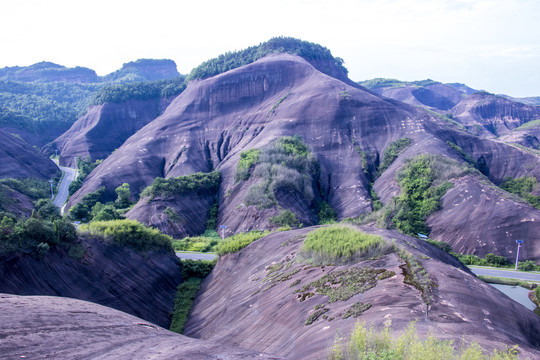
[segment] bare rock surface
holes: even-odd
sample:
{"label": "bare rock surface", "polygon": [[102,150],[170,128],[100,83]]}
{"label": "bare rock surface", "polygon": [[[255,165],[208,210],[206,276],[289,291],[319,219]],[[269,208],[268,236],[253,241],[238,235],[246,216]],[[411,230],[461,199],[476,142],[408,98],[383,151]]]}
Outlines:
{"label": "bare rock surface", "polygon": [[493,253],[504,256],[514,263],[517,249],[515,240],[525,240],[520,250],[520,257],[538,262],[540,261],[540,245],[536,236],[540,231],[540,210],[534,208],[515,196],[497,188],[476,176],[467,176],[452,182],[454,186],[443,196],[441,210],[428,217],[427,224],[432,230],[429,236],[434,239],[447,242],[451,245],[453,250],[459,253],[468,253],[483,257],[488,253]]}
{"label": "bare rock surface", "polygon": [[528,105],[499,96],[483,92],[479,92],[468,96],[450,110],[455,119],[461,123],[473,133],[485,137],[492,137],[504,135],[523,124],[540,118],[540,107]]}
{"label": "bare rock surface", "polygon": [[[211,274],[204,282],[195,302],[184,332],[189,336],[271,353],[295,359],[312,359],[324,356],[333,343],[337,331],[346,336],[358,321],[380,328],[390,320],[395,331],[403,331],[411,321],[415,321],[419,336],[426,336],[430,332],[440,339],[452,339],[457,343],[475,341],[486,349],[499,348],[505,345],[518,345],[523,353],[533,358],[540,355],[534,348],[540,347],[540,340],[537,336],[540,325],[540,319],[532,312],[478,279],[454,258],[425,242],[391,231],[362,227],[362,231],[380,235],[406,249],[423,267],[433,282],[429,312],[419,289],[405,283],[407,264],[394,252],[380,258],[349,265],[319,267],[296,261],[298,251],[306,234],[314,228],[274,233],[256,241],[237,253],[222,256]],[[358,293],[346,300],[332,302],[328,295],[323,295],[308,284],[323,277],[357,271],[379,271],[379,277],[362,293]],[[354,315],[350,314],[358,303],[372,305]],[[363,281],[363,274],[353,277],[356,283]],[[347,287],[338,281],[332,287]]]}
{"label": "bare rock surface", "polygon": [[93,302],[120,310],[132,314],[161,326],[168,327],[170,322],[169,314],[172,308],[177,286],[181,281],[180,267],[173,253],[153,253],[143,254],[115,245],[92,239],[82,239],[82,245],[87,250],[80,261],[69,256],[65,250],[51,248],[42,260],[30,254],[13,254],[0,257],[0,271],[2,278],[0,285],[0,292],[21,295],[45,295],[69,297]]}
{"label": "bare rock surface", "polygon": [[170,332],[149,322],[113,309],[88,302],[72,299],[48,296],[20,296],[0,294],[0,311],[2,315],[2,325],[0,329],[0,353],[4,359],[24,358],[31,359],[171,359],[279,359],[281,358],[201,340],[194,339]]}
{"label": "bare rock surface", "polygon": [[[447,122],[412,106],[387,98],[382,98],[364,89],[323,73],[302,58],[287,54],[278,54],[265,57],[253,63],[204,80],[192,81],[184,92],[172,101],[163,114],[138,131],[90,174],[79,191],[69,200],[68,207],[80,201],[84,195],[103,186],[107,189],[103,201],[115,200],[114,188],[128,182],[134,198],[157,177],[175,177],[200,172],[219,171],[222,179],[218,194],[218,224],[225,224],[231,233],[272,227],[268,220],[285,209],[292,211],[306,227],[318,223],[317,210],[321,201],[325,201],[336,211],[338,219],[359,216],[372,210],[370,182],[384,204],[402,192],[396,181],[396,175],[408,159],[424,153],[444,155],[463,163],[467,159],[448,144],[456,144],[491,182],[499,186],[505,178],[531,176],[540,179],[540,161],[537,155],[499,141],[484,139],[449,127]],[[253,176],[243,182],[235,178],[241,153],[251,149],[262,149],[283,136],[300,136],[318,162],[318,172],[304,175],[311,184],[312,199],[288,189],[273,189],[277,204],[264,209],[245,202],[251,187],[264,181]],[[141,200],[130,215],[146,224],[158,226],[171,234],[188,233],[195,236],[205,225],[210,203],[195,202],[199,216],[189,218],[198,223],[176,229],[163,214],[164,209],[171,207],[177,211],[187,211],[192,200],[177,198],[174,205],[164,199],[162,205]],[[376,174],[386,150],[394,141],[408,137],[412,142],[382,174]],[[437,88],[440,84],[434,84],[432,90],[451,97],[453,87]]]}
{"label": "bare rock surface", "polygon": [[132,100],[122,103],[107,103],[91,107],[85,115],[80,118],[64,133],[49,145],[51,149],[58,149],[60,155],[59,160],[62,165],[75,167],[74,156],[83,158],[90,157],[94,160],[105,158],[118,148],[132,135],[159,115],[170,102],[165,99],[156,98],[147,100]]}
{"label": "bare rock surface", "polygon": [[40,154],[27,143],[13,135],[3,129],[0,129],[0,160],[1,164],[0,171],[0,178],[16,178],[29,177],[45,179],[50,179],[54,177],[59,170],[55,163],[48,158]]}

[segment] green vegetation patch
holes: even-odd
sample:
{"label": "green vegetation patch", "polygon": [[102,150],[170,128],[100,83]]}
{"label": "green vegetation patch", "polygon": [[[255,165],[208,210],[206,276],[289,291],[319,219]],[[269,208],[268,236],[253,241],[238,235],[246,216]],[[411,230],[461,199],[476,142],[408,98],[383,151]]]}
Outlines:
{"label": "green vegetation patch", "polygon": [[223,255],[236,252],[242,249],[247,246],[254,241],[259,239],[269,234],[269,231],[252,231],[250,232],[237,234],[227,238],[219,245],[218,250],[218,255]]}
{"label": "green vegetation patch", "polygon": [[256,46],[249,47],[243,50],[234,52],[228,52],[205,62],[193,69],[187,78],[187,81],[198,79],[203,79],[220,74],[233,69],[252,63],[265,56],[270,54],[281,53],[287,53],[297,55],[309,61],[330,60],[346,75],[348,70],[343,66],[343,60],[337,57],[333,57],[330,50],[320,45],[313,43],[289,37],[277,37]]}
{"label": "green vegetation patch", "polygon": [[178,333],[182,333],[196,295],[202,281],[200,278],[191,278],[178,286],[174,302],[173,313],[169,330]]}
{"label": "green vegetation patch", "polygon": [[33,178],[23,178],[19,179],[11,178],[0,179],[0,184],[9,188],[17,191],[28,197],[32,200],[35,200],[43,198],[50,198],[51,192],[51,187],[50,183],[46,180],[39,179]]}
{"label": "green vegetation patch", "polygon": [[177,95],[184,91],[186,87],[183,76],[178,78],[163,80],[128,83],[111,85],[101,88],[97,93],[92,101],[93,105],[98,105],[106,103],[121,103],[132,99],[139,100],[147,100],[157,98],[164,98]]}
{"label": "green vegetation patch", "polygon": [[218,189],[221,177],[220,173],[217,170],[209,173],[195,173],[190,175],[170,178],[165,178],[157,177],[150,186],[146,187],[141,193],[140,197],[148,197],[152,199],[156,196],[165,197],[189,193],[201,193],[216,192]]}
{"label": "green vegetation patch", "polygon": [[383,158],[378,170],[379,177],[394,161],[398,156],[400,154],[411,144],[411,139],[407,138],[402,138],[393,142],[385,149],[383,154]]}
{"label": "green vegetation patch", "polygon": [[474,159],[468,154],[463,151],[463,149],[453,142],[448,141],[445,143],[449,146],[459,154],[463,159],[469,163],[469,164],[474,165],[475,163]]}
{"label": "green vegetation patch", "polygon": [[375,78],[365,81],[359,82],[360,85],[365,87],[369,89],[373,89],[385,87],[397,87],[414,86],[423,87],[431,85],[440,84],[440,83],[430,79],[409,82],[407,81],[403,81],[395,79],[385,78]]}
{"label": "green vegetation patch", "polygon": [[251,149],[240,153],[240,160],[237,167],[237,171],[235,175],[235,179],[237,182],[243,180],[247,180],[250,176],[250,172],[254,165],[258,162],[260,154],[260,150],[256,149]]}
{"label": "green vegetation patch", "polygon": [[453,160],[437,155],[424,154],[408,160],[398,174],[397,179],[402,191],[400,196],[384,209],[382,221],[388,223],[388,219],[401,232],[414,236],[418,233],[428,233],[425,221],[429,215],[438,210],[440,206],[440,200],[447,190],[454,186],[447,180],[478,172],[470,166],[462,165]]}
{"label": "green vegetation patch", "polygon": [[288,210],[283,210],[279,215],[275,216],[269,218],[269,222],[274,225],[281,227],[285,227],[287,226],[291,228],[299,227],[301,224],[296,217],[296,216],[292,211]]}
{"label": "green vegetation patch", "polygon": [[449,340],[439,340],[431,333],[425,340],[418,337],[414,321],[409,324],[407,330],[399,335],[391,332],[391,323],[389,320],[379,332],[372,327],[366,327],[365,323],[357,322],[349,337],[336,336],[334,344],[327,356],[328,360],[371,359],[397,359],[402,360],[429,359],[462,360],[466,359],[485,360],[519,360],[517,346],[511,348],[507,347],[503,350],[496,349],[491,353],[486,353],[476,342],[461,346],[458,350],[454,349],[454,343]]}
{"label": "green vegetation patch", "polygon": [[361,302],[356,302],[358,303],[353,304],[350,308],[345,311],[342,316],[343,319],[346,319],[350,317],[355,317],[355,318],[359,316],[365,311],[371,308],[373,304],[366,303],[368,304],[365,304]]}
{"label": "green vegetation patch", "polygon": [[328,203],[323,201],[319,205],[318,218],[319,216],[319,224],[331,224],[336,222],[337,220],[337,215],[335,211]]}
{"label": "green vegetation patch", "polygon": [[525,123],[518,127],[514,129],[513,130],[513,131],[520,130],[524,130],[529,129],[536,128],[540,127],[540,119],[538,119],[536,120],[530,121]]}
{"label": "green vegetation patch", "polygon": [[112,241],[119,245],[128,247],[138,251],[146,252],[149,251],[162,251],[173,252],[172,241],[171,237],[162,233],[155,229],[146,227],[137,221],[125,219],[124,220],[102,221],[93,222],[81,225],[79,229],[82,233],[88,234],[92,236],[99,236],[108,241]]}
{"label": "green vegetation patch", "polygon": [[328,302],[345,301],[349,299],[353,296],[366,291],[376,286],[381,276],[385,279],[385,274],[390,272],[384,269],[376,269],[369,267],[356,267],[338,271],[334,271],[313,282],[306,285],[302,288],[296,291],[298,299],[302,301],[314,295],[315,293],[329,297]]}
{"label": "green vegetation patch", "polygon": [[393,250],[393,245],[385,242],[381,236],[366,234],[354,229],[344,226],[336,226],[324,227],[311,231],[306,237],[298,255],[300,261],[306,261],[318,265],[343,264],[354,263],[365,259],[383,256]]}
{"label": "green vegetation patch", "polygon": [[82,184],[86,178],[103,160],[97,160],[93,163],[91,158],[87,157],[83,159],[77,156],[76,162],[76,166],[78,170],[77,178],[71,182],[68,189],[69,195],[73,195],[75,192],[81,188]]}
{"label": "green vegetation patch", "polygon": [[511,193],[519,196],[533,206],[540,209],[540,196],[536,196],[532,194],[532,191],[538,187],[538,183],[535,177],[523,177],[514,179],[510,178],[506,178],[503,182],[500,187],[505,190]]}
{"label": "green vegetation patch", "polygon": [[77,239],[77,234],[73,225],[68,221],[57,216],[44,219],[35,211],[32,217],[27,219],[5,212],[0,212],[0,255],[8,254],[17,252],[37,255],[40,257],[44,256],[50,249],[56,246],[60,246],[64,248],[69,248]]}
{"label": "green vegetation patch", "polygon": [[261,209],[268,208],[278,204],[273,191],[279,188],[289,188],[297,191],[303,194],[308,201],[312,201],[314,197],[312,185],[312,177],[316,176],[319,170],[317,161],[309,149],[298,135],[291,137],[285,137],[278,139],[268,146],[260,150],[258,159],[254,164],[249,166],[256,166],[251,173],[254,178],[263,179],[250,187],[244,201],[246,205],[254,205]]}

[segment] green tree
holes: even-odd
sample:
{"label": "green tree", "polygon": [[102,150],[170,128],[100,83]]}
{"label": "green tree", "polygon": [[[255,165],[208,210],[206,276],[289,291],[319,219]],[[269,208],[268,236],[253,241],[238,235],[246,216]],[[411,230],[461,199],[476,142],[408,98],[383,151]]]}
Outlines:
{"label": "green tree", "polygon": [[131,205],[130,196],[130,185],[127,183],[123,183],[123,184],[115,189],[116,194],[118,195],[116,201],[115,200],[116,208],[117,208],[121,209],[129,207]]}

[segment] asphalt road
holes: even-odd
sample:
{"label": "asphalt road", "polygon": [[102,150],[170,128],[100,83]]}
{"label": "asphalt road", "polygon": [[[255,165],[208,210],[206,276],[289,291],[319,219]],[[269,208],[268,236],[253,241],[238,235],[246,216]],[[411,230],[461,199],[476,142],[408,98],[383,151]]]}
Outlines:
{"label": "asphalt road", "polygon": [[186,252],[179,252],[175,255],[179,258],[183,260],[213,260],[218,256],[214,254],[202,253],[196,253],[190,252],[192,253]]}
{"label": "asphalt road", "polygon": [[474,274],[478,275],[498,277],[530,281],[540,282],[540,274],[536,273],[516,271],[512,270],[504,270],[488,268],[480,267],[470,267],[470,269]]}
{"label": "asphalt road", "polygon": [[77,170],[72,168],[60,166],[58,167],[63,171],[64,175],[61,182],[59,183],[58,188],[57,194],[53,202],[57,206],[63,208],[64,203],[67,201],[69,195],[68,188],[72,181],[76,178],[77,174]]}

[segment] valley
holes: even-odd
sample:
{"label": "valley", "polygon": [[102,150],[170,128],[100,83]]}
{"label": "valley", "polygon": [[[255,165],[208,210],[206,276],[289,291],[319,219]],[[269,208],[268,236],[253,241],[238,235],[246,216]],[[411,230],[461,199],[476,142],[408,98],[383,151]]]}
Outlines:
{"label": "valley", "polygon": [[[475,276],[483,272],[465,265],[514,266],[518,240],[524,240],[519,252],[520,270],[540,270],[540,132],[540,105],[530,101],[475,90],[461,83],[446,84],[431,80],[408,82],[391,79],[376,79],[357,82],[350,80],[342,61],[321,45],[284,37],[210,59],[183,76],[171,60],[137,60],[102,78],[90,69],[67,68],[51,63],[0,69],[0,82],[5,89],[29,87],[72,87],[85,90],[69,102],[69,115],[37,121],[23,105],[37,98],[2,94],[3,110],[11,109],[0,124],[0,305],[6,321],[0,332],[0,353],[13,357],[131,358],[136,357],[185,358],[342,359],[360,326],[387,334],[416,336],[454,354],[434,358],[458,358],[468,350],[472,358],[534,359],[540,356],[540,317]],[[56,187],[62,175],[60,169],[66,173],[53,203],[50,199],[50,179]],[[38,102],[56,106],[59,100],[47,95]],[[531,282],[540,284],[537,274],[523,272]],[[65,340],[53,345],[45,339],[61,337]],[[533,300],[540,292],[532,287],[528,296]],[[382,357],[391,351],[370,350]],[[49,121],[50,131],[39,130]]]}

